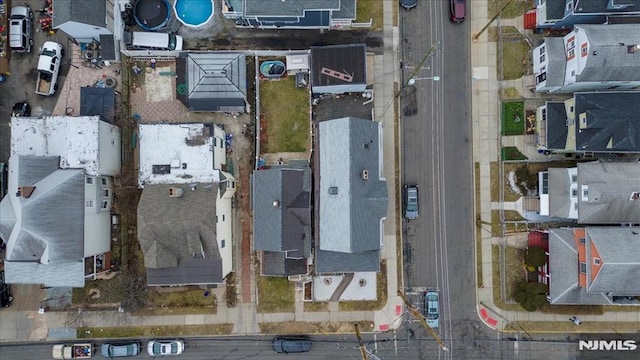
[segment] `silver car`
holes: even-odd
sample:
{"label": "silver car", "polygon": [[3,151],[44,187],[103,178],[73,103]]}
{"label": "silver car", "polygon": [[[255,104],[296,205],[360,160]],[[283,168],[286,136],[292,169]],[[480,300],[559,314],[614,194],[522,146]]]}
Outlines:
{"label": "silver car", "polygon": [[418,185],[405,185],[405,192],[404,190],[405,199],[404,203],[405,209],[405,219],[412,220],[417,218],[419,214],[418,191]]}
{"label": "silver car", "polygon": [[439,326],[439,296],[437,292],[431,290],[426,292],[425,297],[425,315],[427,324],[433,329],[437,329]]}
{"label": "silver car", "polygon": [[16,6],[11,9],[11,15],[9,21],[9,41],[10,47],[13,51],[26,53],[30,52],[33,45],[32,30],[32,22],[34,15],[30,8],[26,6]]}

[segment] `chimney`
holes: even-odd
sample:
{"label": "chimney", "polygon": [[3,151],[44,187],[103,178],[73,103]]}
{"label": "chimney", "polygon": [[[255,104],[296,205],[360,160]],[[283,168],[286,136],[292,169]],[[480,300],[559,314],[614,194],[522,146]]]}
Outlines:
{"label": "chimney", "polygon": [[369,170],[365,169],[363,170],[362,171],[361,176],[363,180],[368,180],[368,171]]}
{"label": "chimney", "polygon": [[183,193],[183,188],[171,187],[169,189],[169,197],[175,198],[179,198],[182,197]]}

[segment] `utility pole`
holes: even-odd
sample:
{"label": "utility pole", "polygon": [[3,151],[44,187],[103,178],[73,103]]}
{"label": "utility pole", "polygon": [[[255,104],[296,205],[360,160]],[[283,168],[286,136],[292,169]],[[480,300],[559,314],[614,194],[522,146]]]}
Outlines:
{"label": "utility pole", "polygon": [[413,307],[409,300],[402,292],[403,291],[398,290],[397,294],[401,297],[411,315],[418,319],[421,324],[427,331],[436,341],[440,347],[444,351],[449,351],[445,344],[439,336],[428,324],[423,314],[422,314]]}
{"label": "utility pole", "polygon": [[379,358],[366,349],[361,337],[358,323],[355,323],[355,331],[359,346],[359,349],[361,353],[362,360],[380,360]]}

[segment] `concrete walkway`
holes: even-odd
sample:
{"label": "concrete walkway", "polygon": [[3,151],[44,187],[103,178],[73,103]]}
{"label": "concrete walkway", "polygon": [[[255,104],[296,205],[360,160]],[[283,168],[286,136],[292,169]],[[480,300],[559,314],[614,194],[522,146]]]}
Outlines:
{"label": "concrete walkway", "polygon": [[[500,147],[505,146],[515,146],[532,161],[546,161],[559,160],[565,158],[539,154],[527,136],[500,137],[500,99],[501,89],[505,87],[515,87],[522,96],[529,98],[533,96],[545,96],[540,94],[533,94],[529,91],[531,80],[526,78],[502,82],[497,81],[497,42],[489,42],[486,31],[472,42],[472,103],[474,146],[474,161],[479,163],[480,191],[480,216],[483,224],[481,234],[482,274],[483,284],[477,291],[477,314],[487,326],[500,331],[517,331],[526,322],[558,322],[557,330],[564,333],[578,330],[585,331],[587,327],[574,328],[568,331],[564,329],[568,323],[568,315],[544,314],[540,312],[510,311],[499,309],[493,302],[493,268],[492,257],[492,245],[497,244],[508,245],[521,244],[514,239],[494,238],[491,233],[491,210],[516,210],[520,204],[514,203],[499,204],[491,201],[491,183],[502,179],[490,179],[490,163],[499,161]],[[640,322],[640,311],[626,312],[615,311],[597,315],[580,315],[584,325],[591,322],[623,322],[631,324]],[[487,1],[472,1],[467,4],[472,7],[471,33],[474,37],[489,21],[487,14]],[[498,21],[492,25],[511,25],[522,31],[523,18]]]}

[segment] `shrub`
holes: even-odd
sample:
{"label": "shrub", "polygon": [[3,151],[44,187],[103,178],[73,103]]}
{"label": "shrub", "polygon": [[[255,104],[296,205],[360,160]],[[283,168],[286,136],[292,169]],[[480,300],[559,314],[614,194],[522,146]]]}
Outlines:
{"label": "shrub", "polygon": [[519,304],[527,311],[536,311],[547,303],[546,295],[547,291],[547,288],[545,284],[534,282],[529,282],[523,281],[515,284],[514,299]]}
{"label": "shrub", "polygon": [[526,264],[536,268],[545,264],[546,260],[546,256],[545,252],[542,248],[536,247],[529,247],[526,252],[525,259]]}

